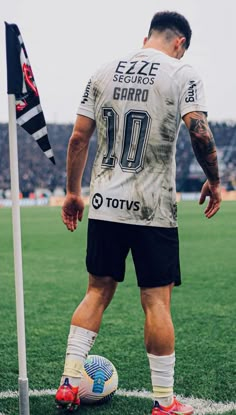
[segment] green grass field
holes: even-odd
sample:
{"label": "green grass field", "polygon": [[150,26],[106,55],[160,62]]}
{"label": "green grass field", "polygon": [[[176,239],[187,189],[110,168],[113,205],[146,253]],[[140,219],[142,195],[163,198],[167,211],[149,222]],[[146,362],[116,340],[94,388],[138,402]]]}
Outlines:
{"label": "green grass field", "polygon": [[[179,207],[179,223],[182,277],[183,285],[173,291],[172,310],[176,333],[176,371],[175,392],[186,397],[209,399],[216,402],[235,402],[236,348],[235,342],[236,288],[235,282],[236,270],[236,202],[223,202],[221,211],[211,220],[205,219],[202,208],[195,202],[180,202]],[[84,262],[86,243],[86,214],[76,233],[69,233],[61,221],[59,208],[23,208],[21,212],[27,350],[27,365],[30,389],[57,389],[62,372],[67,338],[72,312],[85,293],[87,281],[87,275]],[[119,389],[132,390],[151,390],[149,368],[143,341],[143,326],[144,318],[139,301],[139,291],[136,285],[135,275],[131,257],[127,261],[126,279],[119,287],[112,303],[105,314],[101,330],[93,349],[92,354],[100,354],[111,360],[116,367],[119,375]],[[0,209],[0,285],[1,293],[0,308],[1,312],[0,335],[0,392],[18,390],[18,368],[14,278],[13,264],[11,215],[11,209]],[[115,396],[111,402],[99,407],[81,407],[80,414],[129,415],[147,415],[151,413],[151,403],[149,399]],[[30,397],[31,415],[49,415],[56,414],[53,396]],[[18,399],[0,398],[0,413],[11,415],[18,415]],[[234,410],[226,414],[236,414]]]}

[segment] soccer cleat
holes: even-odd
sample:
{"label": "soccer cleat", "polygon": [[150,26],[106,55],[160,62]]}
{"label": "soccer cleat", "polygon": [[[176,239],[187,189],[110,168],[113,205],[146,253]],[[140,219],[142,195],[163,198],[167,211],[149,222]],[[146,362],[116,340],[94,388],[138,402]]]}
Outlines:
{"label": "soccer cleat", "polygon": [[177,400],[175,396],[173,402],[170,406],[166,407],[162,406],[157,402],[159,401],[155,401],[154,406],[152,410],[152,415],[191,415],[195,412],[192,406],[183,404],[178,401]]}
{"label": "soccer cleat", "polygon": [[64,384],[59,387],[56,394],[55,398],[56,406],[57,404],[57,409],[65,411],[70,413],[74,412],[78,409],[80,404],[80,400],[78,395],[78,391],[79,389],[80,388],[71,386],[68,378],[66,378]]}

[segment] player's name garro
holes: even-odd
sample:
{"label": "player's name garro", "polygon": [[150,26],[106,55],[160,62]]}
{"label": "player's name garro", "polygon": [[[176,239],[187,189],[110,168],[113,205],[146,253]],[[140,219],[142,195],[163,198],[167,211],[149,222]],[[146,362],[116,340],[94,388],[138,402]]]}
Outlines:
{"label": "player's name garro", "polygon": [[134,88],[125,88],[115,87],[113,93],[113,99],[116,100],[132,101],[141,102],[146,102],[148,99],[149,91],[148,89]]}

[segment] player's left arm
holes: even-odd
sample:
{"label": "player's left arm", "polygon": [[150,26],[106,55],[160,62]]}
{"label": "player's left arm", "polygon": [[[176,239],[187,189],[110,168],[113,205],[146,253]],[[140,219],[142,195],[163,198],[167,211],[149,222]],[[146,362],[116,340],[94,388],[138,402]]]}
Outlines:
{"label": "player's left arm", "polygon": [[95,128],[95,121],[88,117],[82,115],[78,115],[69,142],[67,156],[67,192],[65,201],[62,208],[62,218],[64,223],[70,231],[74,231],[77,226],[77,220],[81,221],[83,216],[84,204],[81,194],[81,188],[82,178],[87,159],[88,154],[89,142]]}
{"label": "player's left arm", "polygon": [[208,123],[206,113],[199,111],[193,111],[195,112],[190,112],[184,115],[183,119],[189,131],[193,150],[198,161],[203,170],[206,175],[207,179],[202,188],[200,199],[200,204],[204,203],[206,196],[210,197],[208,205],[205,211],[206,218],[211,218],[220,208],[221,198],[221,194],[219,173],[217,155],[217,151],[213,135]]}

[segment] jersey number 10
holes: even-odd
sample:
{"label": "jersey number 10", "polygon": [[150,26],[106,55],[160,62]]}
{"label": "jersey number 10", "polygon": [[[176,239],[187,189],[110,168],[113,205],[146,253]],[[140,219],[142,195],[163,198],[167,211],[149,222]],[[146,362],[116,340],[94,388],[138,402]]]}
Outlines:
{"label": "jersey number 10", "polygon": [[122,134],[122,140],[121,153],[118,157],[115,153],[117,134],[119,123],[119,116],[114,109],[105,107],[106,108],[102,108],[103,117],[106,122],[106,131],[107,149],[102,160],[102,166],[106,168],[114,168],[117,158],[119,162],[122,171],[139,173],[143,168],[144,159],[145,153],[150,131],[151,118],[147,111],[131,110],[124,114],[124,126]]}

